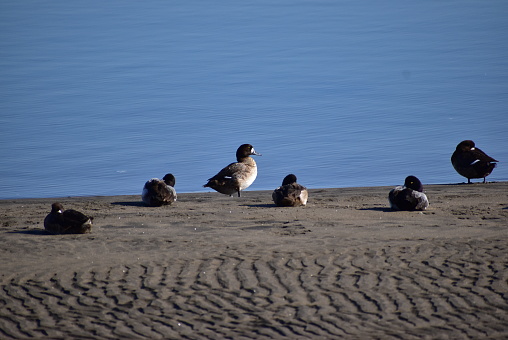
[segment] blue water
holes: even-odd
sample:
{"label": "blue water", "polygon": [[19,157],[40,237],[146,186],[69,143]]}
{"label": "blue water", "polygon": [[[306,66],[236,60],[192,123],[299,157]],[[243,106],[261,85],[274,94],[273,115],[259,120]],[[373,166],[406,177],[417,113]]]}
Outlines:
{"label": "blue water", "polygon": [[508,181],[508,1],[495,1],[251,1],[85,1],[1,1],[0,8],[0,198],[56,197],[66,196],[139,194],[145,181],[172,172],[177,178],[177,192],[200,192],[205,181],[234,159],[238,145],[249,142],[264,156],[255,158],[259,168],[258,178],[248,190],[274,189],[292,171],[308,188],[390,185],[401,185],[406,175],[415,174],[425,183],[457,183],[465,180],[454,171],[449,159],[459,141],[469,138],[500,163],[488,180]]}

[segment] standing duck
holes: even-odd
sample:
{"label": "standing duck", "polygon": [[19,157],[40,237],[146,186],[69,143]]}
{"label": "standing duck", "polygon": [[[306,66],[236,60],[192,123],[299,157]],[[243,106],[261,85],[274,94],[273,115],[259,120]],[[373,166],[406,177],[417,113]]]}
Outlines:
{"label": "standing duck", "polygon": [[408,176],[405,180],[404,186],[398,186],[391,190],[388,197],[390,203],[391,209],[396,210],[404,210],[408,211],[421,210],[425,210],[429,205],[427,197],[423,191],[423,186],[421,182],[417,177],[413,176]]}
{"label": "standing duck", "polygon": [[249,156],[252,155],[256,155],[261,156],[261,154],[257,153],[251,144],[242,144],[237,150],[236,154],[237,162],[232,163],[225,167],[218,173],[207,181],[204,187],[209,187],[219,192],[220,193],[232,196],[236,192],[240,198],[240,192],[248,187],[253,183],[257,176],[257,166],[255,160]]}
{"label": "standing duck", "polygon": [[52,210],[46,217],[44,220],[44,227],[46,231],[55,234],[81,234],[90,233],[92,228],[92,218],[89,217],[78,211],[70,209],[64,211],[61,203],[56,202],[52,204]]}
{"label": "standing duck", "polygon": [[162,180],[157,178],[153,178],[146,182],[143,189],[142,194],[142,200],[146,205],[154,207],[158,207],[164,205],[169,205],[177,200],[177,196],[176,192],[174,188],[176,181],[175,176],[169,173],[164,176]]}
{"label": "standing duck", "polygon": [[451,157],[451,161],[454,168],[460,175],[468,179],[468,184],[470,184],[472,178],[483,178],[483,183],[486,183],[486,177],[491,174],[498,161],[484,153],[483,151],[475,147],[475,143],[471,140],[464,140],[458,144],[454,152]]}
{"label": "standing duck", "polygon": [[297,177],[293,174],[289,174],[284,178],[281,186],[274,190],[272,194],[272,198],[274,202],[277,206],[286,207],[292,207],[297,206],[306,205],[308,197],[308,193],[307,188],[297,183]]}

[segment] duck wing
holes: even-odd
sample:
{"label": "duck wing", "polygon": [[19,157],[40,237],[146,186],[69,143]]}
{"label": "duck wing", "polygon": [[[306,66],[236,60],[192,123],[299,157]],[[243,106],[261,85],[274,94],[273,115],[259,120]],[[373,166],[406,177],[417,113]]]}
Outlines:
{"label": "duck wing", "polygon": [[92,218],[91,218],[80,212],[72,209],[67,209],[62,214],[63,221],[62,223],[65,229],[61,231],[64,233],[85,233],[90,231],[92,223]]}
{"label": "duck wing", "polygon": [[471,150],[470,158],[472,161],[473,162],[469,164],[471,164],[479,161],[491,163],[494,162],[498,162],[497,160],[489,156],[479,148],[475,148],[474,150]]}
{"label": "duck wing", "polygon": [[455,152],[452,156],[452,163],[457,166],[462,167],[466,167],[473,166],[479,163],[482,164],[497,162],[499,162],[488,155],[480,149],[475,148],[470,150],[462,152]]}
{"label": "duck wing", "polygon": [[275,204],[279,206],[292,206],[305,205],[307,198],[306,191],[307,191],[305,187],[296,183],[284,185],[274,190],[272,194],[272,198]]}
{"label": "duck wing", "polygon": [[400,187],[400,186],[393,189],[389,192],[389,201],[392,209],[395,210],[411,211],[418,210],[424,210],[429,206],[428,201],[426,196],[424,193],[408,188]]}
{"label": "duck wing", "polygon": [[176,200],[176,192],[173,188],[169,186],[163,181],[157,179],[153,179],[147,182],[146,181],[142,194],[142,200],[147,204],[153,206],[158,206],[166,204],[170,204]]}
{"label": "duck wing", "polygon": [[84,214],[78,211],[72,209],[68,209],[63,212],[63,217],[66,222],[80,223],[84,223],[88,221],[90,218]]}
{"label": "duck wing", "polygon": [[245,169],[245,164],[237,162],[233,163],[232,163],[225,167],[220,171],[216,175],[209,179],[209,181],[228,181],[234,178]]}

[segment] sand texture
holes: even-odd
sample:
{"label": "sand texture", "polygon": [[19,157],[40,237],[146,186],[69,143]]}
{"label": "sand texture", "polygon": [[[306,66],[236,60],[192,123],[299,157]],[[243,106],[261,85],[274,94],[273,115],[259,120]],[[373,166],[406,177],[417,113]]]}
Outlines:
{"label": "sand texture", "polygon": [[[271,191],[246,191],[241,198],[212,193],[179,194],[177,202],[170,206],[151,208],[143,206],[140,196],[88,197],[9,200],[0,200],[0,338],[75,339],[447,339],[508,339],[508,182],[467,185],[426,185],[430,206],[426,212],[393,212],[388,209],[388,187],[309,190],[309,201],[306,207],[276,208],[271,201]],[[95,218],[91,235],[48,235],[43,230],[43,221],[55,200]]]}

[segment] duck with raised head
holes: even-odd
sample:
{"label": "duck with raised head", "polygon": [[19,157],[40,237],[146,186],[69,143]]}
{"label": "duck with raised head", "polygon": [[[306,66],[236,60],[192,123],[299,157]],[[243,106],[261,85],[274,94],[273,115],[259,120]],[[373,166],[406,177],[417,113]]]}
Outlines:
{"label": "duck with raised head", "polygon": [[468,178],[468,184],[471,184],[471,179],[482,178],[484,184],[486,181],[486,177],[491,174],[498,161],[484,153],[483,151],[476,147],[474,142],[471,140],[464,140],[458,144],[454,152],[451,157],[451,162],[455,170],[462,176]]}
{"label": "duck with raised head", "polygon": [[152,207],[158,207],[164,205],[169,205],[177,200],[177,196],[176,191],[174,188],[176,180],[173,174],[169,173],[164,176],[162,180],[157,178],[153,178],[146,182],[143,189],[142,194],[142,199],[145,204]]}
{"label": "duck with raised head", "polygon": [[72,209],[64,210],[62,204],[58,202],[52,203],[52,210],[46,217],[44,220],[44,227],[47,232],[54,234],[81,234],[90,233],[92,228],[92,218],[87,216],[80,212]]}
{"label": "duck with raised head", "polygon": [[429,205],[429,203],[426,195],[423,191],[423,186],[421,182],[417,177],[413,176],[408,176],[405,180],[404,186],[398,186],[391,190],[388,197],[390,204],[392,210],[402,210],[406,211],[425,210]]}
{"label": "duck with raised head", "polygon": [[243,144],[237,149],[236,156],[237,162],[230,164],[222,169],[214,176],[208,180],[204,187],[209,187],[220,193],[232,196],[236,192],[239,198],[241,196],[240,192],[246,189],[253,183],[257,176],[257,165],[251,155],[261,156],[261,154],[257,153],[251,144]]}
{"label": "duck with raised head", "polygon": [[286,207],[305,206],[307,202],[308,198],[308,193],[307,188],[297,182],[297,177],[293,174],[289,174],[282,180],[282,185],[274,190],[272,194],[272,198],[274,203],[278,206],[282,207]]}

